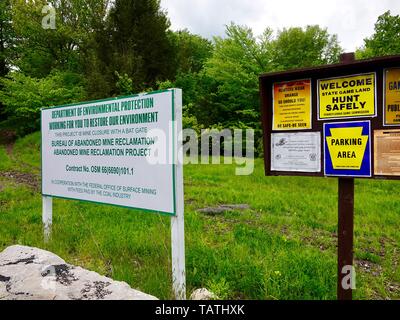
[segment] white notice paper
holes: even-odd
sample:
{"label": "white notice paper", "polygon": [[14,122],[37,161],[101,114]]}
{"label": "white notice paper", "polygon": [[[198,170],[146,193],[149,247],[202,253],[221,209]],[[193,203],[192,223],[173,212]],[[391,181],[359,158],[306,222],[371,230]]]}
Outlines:
{"label": "white notice paper", "polygon": [[319,132],[309,132],[307,133],[280,133],[272,134],[271,141],[271,171],[309,172],[321,172],[321,136]]}

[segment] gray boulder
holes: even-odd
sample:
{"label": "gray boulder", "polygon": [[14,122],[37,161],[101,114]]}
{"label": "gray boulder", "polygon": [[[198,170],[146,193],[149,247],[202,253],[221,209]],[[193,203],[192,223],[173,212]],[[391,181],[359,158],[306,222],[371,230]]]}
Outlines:
{"label": "gray boulder", "polygon": [[50,252],[35,248],[22,246],[10,246],[0,253],[0,300],[156,300],[157,298],[133,289],[127,284],[123,282],[118,282],[82,268],[68,264],[59,257]]}
{"label": "gray boulder", "polygon": [[218,298],[215,294],[211,292],[207,289],[206,288],[202,288],[194,291],[191,295],[190,300],[195,300],[199,301],[204,300],[218,300]]}

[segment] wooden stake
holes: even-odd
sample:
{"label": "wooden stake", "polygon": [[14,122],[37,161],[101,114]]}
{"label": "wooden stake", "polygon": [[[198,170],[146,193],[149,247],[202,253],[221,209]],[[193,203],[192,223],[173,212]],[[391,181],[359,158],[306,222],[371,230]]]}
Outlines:
{"label": "wooden stake", "polygon": [[[338,185],[338,261],[337,300],[352,300],[352,285],[354,285],[352,280],[354,276],[353,259],[353,245],[354,223],[354,178],[339,178]],[[341,63],[355,62],[355,53],[346,53],[341,55],[340,59]]]}

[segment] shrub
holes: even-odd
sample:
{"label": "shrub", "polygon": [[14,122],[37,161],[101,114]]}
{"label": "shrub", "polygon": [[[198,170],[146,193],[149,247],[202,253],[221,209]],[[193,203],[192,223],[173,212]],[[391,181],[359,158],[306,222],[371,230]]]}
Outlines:
{"label": "shrub", "polygon": [[38,79],[27,76],[19,72],[11,72],[6,78],[0,79],[0,86],[2,89],[0,92],[0,102],[3,103],[5,112],[8,117],[8,123],[20,136],[29,133],[36,131],[40,128],[40,112],[41,108],[71,103],[83,99],[84,93],[81,77],[77,74],[66,72],[57,72],[50,74],[47,78]]}

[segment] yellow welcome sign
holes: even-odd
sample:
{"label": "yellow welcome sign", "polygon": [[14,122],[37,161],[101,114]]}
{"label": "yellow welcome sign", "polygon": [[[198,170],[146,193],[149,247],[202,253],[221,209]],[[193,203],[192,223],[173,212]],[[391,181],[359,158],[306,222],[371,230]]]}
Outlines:
{"label": "yellow welcome sign", "polygon": [[319,120],[326,119],[331,119],[350,118],[372,116],[376,115],[376,73],[371,73],[352,76],[319,80],[318,83],[318,95],[319,99],[318,108],[318,112]]}

